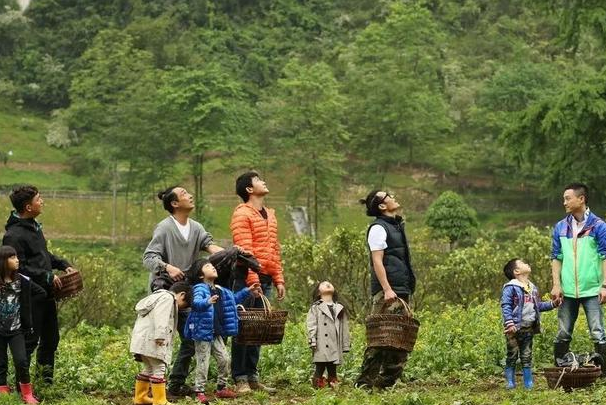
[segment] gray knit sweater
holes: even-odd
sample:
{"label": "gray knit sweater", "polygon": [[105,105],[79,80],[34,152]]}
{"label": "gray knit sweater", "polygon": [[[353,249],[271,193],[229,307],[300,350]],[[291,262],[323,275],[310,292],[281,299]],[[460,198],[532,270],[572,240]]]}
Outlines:
{"label": "gray knit sweater", "polygon": [[143,255],[143,264],[150,272],[150,283],[163,272],[166,264],[170,264],[184,271],[197,259],[201,250],[205,250],[213,241],[211,234],[205,231],[204,227],[199,223],[190,218],[190,231],[188,240],[185,240],[173,220],[170,216],[158,223],[154,231],[152,239],[149,243]]}

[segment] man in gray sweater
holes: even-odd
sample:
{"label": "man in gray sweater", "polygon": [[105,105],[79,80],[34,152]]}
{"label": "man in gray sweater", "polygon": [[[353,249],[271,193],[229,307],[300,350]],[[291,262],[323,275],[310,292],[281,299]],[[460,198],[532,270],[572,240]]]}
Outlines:
{"label": "man in gray sweater", "polygon": [[[223,248],[215,244],[212,237],[201,224],[189,218],[194,207],[193,196],[180,186],[173,186],[157,194],[159,198],[170,215],[156,226],[153,236],[146,249],[143,256],[143,264],[150,272],[150,288],[153,292],[158,289],[169,289],[172,283],[186,279],[184,271],[188,269],[198,257],[202,249],[210,254],[223,250]],[[194,341],[184,338],[183,329],[189,312],[180,311],[178,319],[178,330],[181,340],[179,352],[175,360],[169,379],[168,394],[174,399],[194,394],[193,389],[185,384],[192,358],[195,354]]]}

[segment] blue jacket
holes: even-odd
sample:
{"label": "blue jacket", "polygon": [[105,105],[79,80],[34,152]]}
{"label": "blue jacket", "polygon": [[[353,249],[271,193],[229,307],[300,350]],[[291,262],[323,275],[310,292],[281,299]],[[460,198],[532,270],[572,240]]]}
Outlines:
{"label": "blue jacket", "polygon": [[[516,278],[503,285],[501,304],[504,327],[506,328],[511,325],[515,325],[517,329],[521,329],[523,307],[524,305],[524,289],[522,285]],[[530,283],[531,289],[531,295],[536,313],[536,321],[533,328],[533,333],[540,333],[540,312],[552,310],[554,307],[552,302],[544,302],[540,300],[538,289],[534,284]]]}
{"label": "blue jacket", "polygon": [[[212,341],[214,337],[214,318],[215,314],[214,307],[208,301],[211,296],[210,286],[205,283],[201,283],[194,286],[193,291],[193,299],[192,308],[184,329],[184,336],[189,339],[196,341]],[[236,305],[240,303],[251,294],[248,288],[244,288],[234,294],[231,290],[216,285],[215,287],[221,289],[221,298],[219,302],[222,306],[223,314],[223,318],[221,322],[222,336],[236,336],[238,333],[238,317]]]}

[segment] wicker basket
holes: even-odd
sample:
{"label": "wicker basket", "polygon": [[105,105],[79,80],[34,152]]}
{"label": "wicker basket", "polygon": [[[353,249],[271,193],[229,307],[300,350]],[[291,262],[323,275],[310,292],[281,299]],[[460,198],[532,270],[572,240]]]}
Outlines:
{"label": "wicker basket", "polygon": [[388,303],[384,303],[379,313],[369,315],[366,319],[366,334],[368,347],[381,347],[407,351],[412,353],[417,337],[418,331],[420,324],[418,320],[414,319],[413,314],[408,304],[403,300],[398,298],[408,314],[401,314],[385,313]]}
{"label": "wicker basket", "polygon": [[83,290],[83,282],[82,277],[80,272],[76,270],[60,275],[59,278],[62,284],[62,288],[60,289],[54,288],[54,296],[57,301],[61,300],[71,298],[75,296]]}
{"label": "wicker basket", "polygon": [[259,345],[280,344],[283,338],[288,312],[283,310],[272,310],[269,300],[263,295],[261,295],[263,308],[249,308],[247,309],[240,305],[238,306],[239,326],[239,332],[235,339],[236,343],[244,345]]}
{"label": "wicker basket", "polygon": [[561,387],[566,390],[585,387],[596,381],[601,376],[601,368],[597,366],[584,366],[572,371],[570,367],[552,367],[543,369],[549,387],[554,389]]}

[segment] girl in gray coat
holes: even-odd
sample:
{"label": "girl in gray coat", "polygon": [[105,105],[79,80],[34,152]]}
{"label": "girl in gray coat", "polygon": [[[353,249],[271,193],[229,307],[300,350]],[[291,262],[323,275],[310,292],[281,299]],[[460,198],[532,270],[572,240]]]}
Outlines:
{"label": "girl in gray coat", "polygon": [[[168,404],[166,397],[166,382],[165,377],[166,365],[170,363],[172,352],[172,339],[177,327],[177,321],[178,311],[191,307],[192,297],[191,288],[187,282],[177,282],[172,285],[169,290],[160,289],[138,302],[135,307],[137,318],[132,332],[130,350],[136,360],[142,362],[144,366],[144,370],[136,376],[134,405],[164,405]],[[151,384],[152,397],[147,396]]]}
{"label": "girl in gray coat", "polygon": [[[334,389],[338,383],[336,367],[343,362],[343,353],[350,351],[350,337],[347,313],[343,305],[337,302],[337,294],[333,285],[327,281],[323,281],[316,288],[313,294],[313,303],[307,315],[307,322],[308,342],[313,352],[313,360],[315,368],[312,384],[315,388],[322,388],[327,385]],[[326,369],[328,373],[328,380],[323,376]]]}

